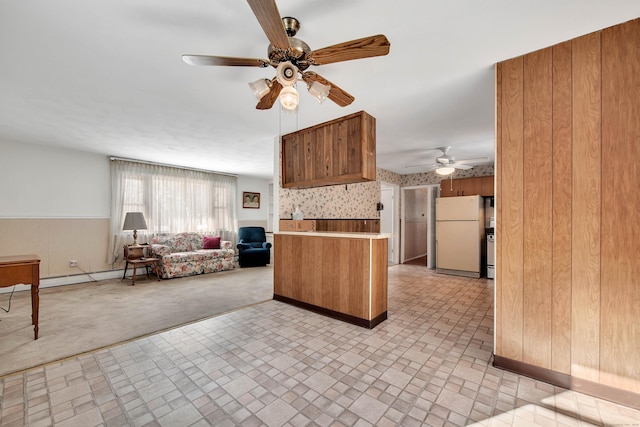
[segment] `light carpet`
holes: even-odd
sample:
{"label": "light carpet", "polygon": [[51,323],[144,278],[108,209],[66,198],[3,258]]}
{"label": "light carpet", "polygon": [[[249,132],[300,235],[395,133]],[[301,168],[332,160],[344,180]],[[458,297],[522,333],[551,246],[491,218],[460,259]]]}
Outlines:
{"label": "light carpet", "polygon": [[[39,339],[34,341],[31,321],[31,303],[29,291],[16,292],[12,297],[10,313],[0,312],[0,377],[9,374],[58,360],[227,312],[249,305],[273,299],[273,268],[268,266],[231,270],[188,277],[157,281],[155,277],[138,276],[133,287],[130,278],[123,280],[116,279],[40,289],[40,302]],[[9,293],[0,294],[0,307],[7,308]]]}

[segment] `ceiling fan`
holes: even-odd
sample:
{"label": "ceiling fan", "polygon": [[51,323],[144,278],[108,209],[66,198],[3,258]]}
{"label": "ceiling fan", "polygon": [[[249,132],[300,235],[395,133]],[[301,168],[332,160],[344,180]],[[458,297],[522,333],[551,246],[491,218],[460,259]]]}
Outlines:
{"label": "ceiling fan", "polygon": [[439,151],[443,154],[434,158],[432,163],[424,164],[410,165],[404,166],[407,168],[426,167],[428,171],[435,170],[437,174],[445,176],[453,173],[455,169],[468,170],[472,168],[471,163],[480,163],[489,161],[489,157],[463,159],[456,161],[455,157],[449,154],[452,147],[448,146],[426,150],[429,151]]}
{"label": "ceiling fan", "polygon": [[296,110],[298,102],[298,94],[295,86],[299,75],[306,84],[309,92],[321,103],[327,97],[338,105],[343,107],[352,103],[356,98],[315,72],[306,70],[312,65],[321,65],[344,61],[387,55],[391,44],[384,35],[376,35],[341,43],[313,51],[305,42],[295,36],[300,27],[300,23],[296,18],[288,17],[281,18],[275,0],[247,0],[253,12],[270,42],[268,49],[268,59],[242,58],[200,55],[182,55],[183,62],[192,65],[233,66],[266,67],[271,66],[276,68],[276,76],[271,79],[261,79],[249,84],[259,100],[256,108],[261,110],[270,109],[278,98],[285,109]]}

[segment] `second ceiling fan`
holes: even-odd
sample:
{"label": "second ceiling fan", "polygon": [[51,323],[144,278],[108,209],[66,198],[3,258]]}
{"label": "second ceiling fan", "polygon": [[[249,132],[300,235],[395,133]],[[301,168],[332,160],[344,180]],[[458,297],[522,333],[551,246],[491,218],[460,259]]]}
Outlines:
{"label": "second ceiling fan", "polygon": [[259,100],[256,109],[270,109],[279,97],[284,109],[293,110],[297,108],[298,96],[295,86],[299,75],[306,84],[308,91],[321,102],[327,97],[341,107],[351,104],[354,100],[353,96],[315,72],[306,70],[312,65],[316,66],[338,62],[385,55],[389,53],[390,43],[384,35],[376,35],[341,43],[313,51],[305,42],[294,37],[301,26],[297,19],[290,17],[281,18],[275,0],[247,0],[253,12],[270,42],[268,49],[268,59],[242,58],[201,55],[182,55],[183,61],[191,65],[268,67],[269,66],[276,68],[276,76],[271,79],[261,79],[250,84]]}
{"label": "second ceiling fan", "polygon": [[472,168],[471,164],[476,163],[482,163],[490,160],[488,157],[472,158],[456,160],[455,157],[449,154],[452,147],[448,146],[433,148],[425,151],[439,151],[443,154],[432,159],[430,163],[410,165],[404,166],[407,168],[427,168],[426,171],[430,171],[435,170],[438,175],[449,175],[453,173],[455,169],[468,170]]}

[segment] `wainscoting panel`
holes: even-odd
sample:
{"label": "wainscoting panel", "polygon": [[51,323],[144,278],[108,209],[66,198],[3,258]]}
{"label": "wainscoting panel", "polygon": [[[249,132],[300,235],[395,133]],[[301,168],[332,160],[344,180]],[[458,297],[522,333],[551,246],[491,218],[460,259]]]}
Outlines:
{"label": "wainscoting panel", "polygon": [[[107,262],[108,237],[109,233],[109,218],[21,218],[19,219],[0,219],[0,233],[3,242],[0,248],[0,256],[28,254],[35,254],[41,257],[40,274],[41,278],[55,277],[81,274],[85,272],[95,272],[111,270],[111,266]],[[78,260],[78,268],[69,267],[70,259]]]}
{"label": "wainscoting panel", "polygon": [[637,194],[640,184],[640,41],[640,19],[631,21],[498,64],[496,68],[496,242],[497,246],[496,287],[496,366],[533,367],[529,372],[545,372],[544,381],[564,378],[560,385],[578,389],[588,382],[588,392],[626,404],[640,392],[640,330],[637,326],[640,306],[640,238],[640,198]]}

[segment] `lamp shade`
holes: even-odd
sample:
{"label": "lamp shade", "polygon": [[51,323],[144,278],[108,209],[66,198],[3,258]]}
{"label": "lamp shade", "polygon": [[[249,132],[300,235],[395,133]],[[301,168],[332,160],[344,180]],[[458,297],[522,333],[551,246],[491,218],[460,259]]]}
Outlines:
{"label": "lamp shade", "polygon": [[455,170],[455,168],[454,167],[446,166],[444,167],[440,167],[435,170],[435,172],[439,175],[445,176],[450,174],[454,172]]}
{"label": "lamp shade", "polygon": [[123,230],[147,230],[147,225],[142,212],[127,212],[124,221]]}

